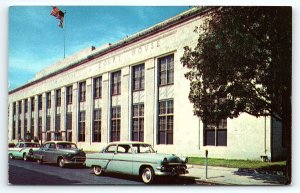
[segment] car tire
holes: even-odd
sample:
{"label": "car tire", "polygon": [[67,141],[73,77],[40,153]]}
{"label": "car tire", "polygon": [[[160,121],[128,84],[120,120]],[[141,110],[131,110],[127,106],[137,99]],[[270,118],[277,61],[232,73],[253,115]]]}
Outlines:
{"label": "car tire", "polygon": [[65,162],[64,158],[59,158],[58,161],[58,165],[60,168],[64,168],[65,166]]}
{"label": "car tire", "polygon": [[154,182],[155,174],[153,169],[151,168],[153,167],[146,167],[142,170],[141,177],[142,181],[146,184],[150,184]]}
{"label": "car tire", "polygon": [[28,160],[27,157],[26,153],[24,153],[23,156],[23,160],[26,161]]}
{"label": "car tire", "polygon": [[37,163],[39,164],[43,164],[43,160],[41,159],[37,159]]}
{"label": "car tire", "polygon": [[12,153],[9,154],[9,159],[14,159],[14,157]]}
{"label": "car tire", "polygon": [[93,171],[96,176],[100,176],[103,172],[103,170],[101,166],[93,166]]}

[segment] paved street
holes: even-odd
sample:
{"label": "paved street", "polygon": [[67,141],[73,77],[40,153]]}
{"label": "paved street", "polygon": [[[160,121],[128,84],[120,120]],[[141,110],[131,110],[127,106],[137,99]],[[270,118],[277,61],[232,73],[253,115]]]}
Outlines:
{"label": "paved street", "polygon": [[[22,160],[9,160],[9,183],[17,185],[57,185],[80,184],[89,184],[122,185],[144,185],[138,177],[133,176],[110,174],[106,174],[103,176],[95,176],[92,172],[92,168],[76,168],[72,167],[66,168],[60,168],[57,166],[52,164],[48,164],[38,165],[37,163],[29,161],[26,162]],[[176,179],[171,179],[159,178],[156,183],[160,185],[174,185],[195,184],[195,178],[185,178],[187,177],[174,180]]]}

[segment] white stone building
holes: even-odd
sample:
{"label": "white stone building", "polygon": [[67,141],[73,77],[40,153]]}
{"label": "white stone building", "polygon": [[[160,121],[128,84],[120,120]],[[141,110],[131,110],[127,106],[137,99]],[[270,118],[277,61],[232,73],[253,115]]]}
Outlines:
{"label": "white stone building", "polygon": [[284,153],[280,123],[273,120],[269,117],[256,118],[247,114],[242,114],[237,118],[224,120],[217,130],[205,127],[199,118],[193,115],[193,107],[188,98],[189,90],[189,81],[183,76],[186,70],[180,62],[180,58],[184,52],[183,46],[195,47],[198,37],[193,31],[195,26],[199,26],[208,13],[206,8],[194,8],[156,25],[113,44],[108,44],[98,48],[90,47],[55,64],[46,68],[37,74],[31,81],[9,92],[8,140],[12,141],[26,138],[26,133],[43,141],[52,140],[68,140],[76,143],[85,150],[98,150],[107,143],[114,141],[140,140],[150,143],[159,152],[175,153],[181,155],[198,156],[203,157],[206,149],[209,153],[209,157],[235,159],[261,159],[261,156],[266,156],[270,159],[276,159],[282,157]]}

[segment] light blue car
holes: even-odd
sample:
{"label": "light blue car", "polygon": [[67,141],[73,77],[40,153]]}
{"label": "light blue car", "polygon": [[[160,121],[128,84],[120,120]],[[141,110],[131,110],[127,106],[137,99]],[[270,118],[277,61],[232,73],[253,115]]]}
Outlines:
{"label": "light blue car", "polygon": [[176,176],[188,173],[186,164],[188,160],[185,158],[179,158],[177,155],[163,154],[156,153],[153,149],[150,144],[145,143],[141,142],[115,142],[106,146],[101,152],[97,153],[90,153],[86,154],[86,167],[92,167],[94,174],[98,176],[105,172],[113,172],[132,175],[140,176],[144,183],[149,184],[153,182],[156,176]]}
{"label": "light blue car", "polygon": [[27,142],[19,142],[17,143],[16,143],[15,147],[8,148],[8,155],[10,159],[18,158],[22,159],[26,161],[33,158],[32,156],[34,151],[38,150],[40,148],[40,144],[39,143]]}

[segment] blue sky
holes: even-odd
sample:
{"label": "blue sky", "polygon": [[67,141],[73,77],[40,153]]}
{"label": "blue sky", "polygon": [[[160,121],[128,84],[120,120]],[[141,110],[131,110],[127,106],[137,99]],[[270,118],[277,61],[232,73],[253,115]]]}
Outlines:
{"label": "blue sky", "polygon": [[[9,8],[9,42],[9,62],[8,71],[9,91],[24,84],[29,80],[33,78],[36,73],[48,66],[55,63],[63,58],[63,48],[64,30],[58,27],[59,20],[49,14],[53,8],[49,6],[14,6]],[[67,12],[64,23],[66,30],[66,56],[70,55],[92,45],[98,47],[104,44],[116,42],[123,38],[127,35],[131,35],[142,30],[158,23],[189,9],[189,7],[167,6],[109,6],[58,6],[59,9]]]}

